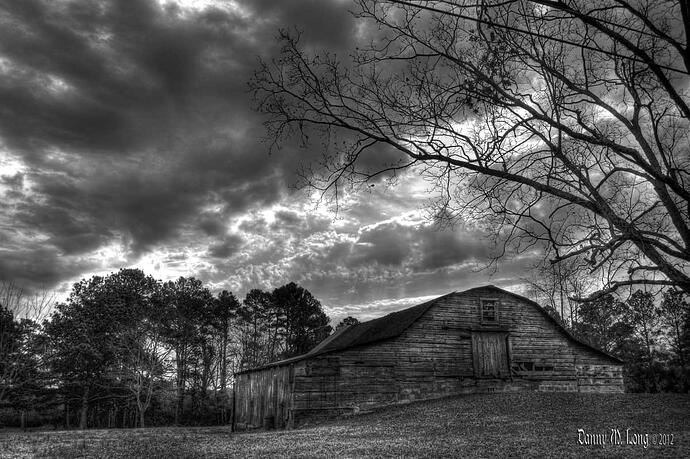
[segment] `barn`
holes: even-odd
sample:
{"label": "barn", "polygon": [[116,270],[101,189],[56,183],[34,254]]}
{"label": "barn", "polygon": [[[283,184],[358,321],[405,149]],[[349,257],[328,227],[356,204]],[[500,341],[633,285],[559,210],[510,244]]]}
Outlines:
{"label": "barn", "polygon": [[582,392],[623,392],[622,361],[575,338],[533,301],[493,286],[485,286],[448,294],[425,303],[366,322],[340,329],[304,355],[239,372],[235,374],[233,424],[238,429],[256,427],[268,424],[288,429],[308,419],[356,412],[382,406],[463,393],[528,390]]}

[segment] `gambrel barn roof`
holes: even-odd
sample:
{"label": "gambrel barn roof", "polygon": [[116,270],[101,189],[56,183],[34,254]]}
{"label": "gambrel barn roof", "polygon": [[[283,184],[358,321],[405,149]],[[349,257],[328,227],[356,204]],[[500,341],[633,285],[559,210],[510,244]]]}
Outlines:
{"label": "gambrel barn roof", "polygon": [[468,294],[478,290],[492,289],[499,293],[510,295],[521,301],[534,307],[540,312],[572,341],[610,359],[618,363],[623,363],[620,359],[597,348],[575,337],[537,303],[524,297],[490,285],[470,289],[460,292],[453,292],[418,305],[399,311],[388,314],[382,317],[357,324],[344,327],[332,334],[306,354],[238,372],[240,374],[271,367],[284,365],[328,353],[339,351],[396,337],[400,335],[431,308],[436,303],[450,296]]}

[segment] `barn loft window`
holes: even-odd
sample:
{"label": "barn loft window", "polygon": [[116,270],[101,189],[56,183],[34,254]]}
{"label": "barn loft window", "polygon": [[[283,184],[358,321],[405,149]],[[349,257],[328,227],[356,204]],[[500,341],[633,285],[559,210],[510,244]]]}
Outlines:
{"label": "barn loft window", "polygon": [[480,306],[481,324],[494,324],[498,323],[498,301],[495,299],[480,299]]}

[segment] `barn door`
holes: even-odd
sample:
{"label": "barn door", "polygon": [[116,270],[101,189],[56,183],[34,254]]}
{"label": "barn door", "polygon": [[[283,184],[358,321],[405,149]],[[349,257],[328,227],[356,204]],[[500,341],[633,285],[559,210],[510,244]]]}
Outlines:
{"label": "barn door", "polygon": [[474,373],[476,377],[495,378],[509,377],[509,367],[507,343],[507,332],[472,332]]}

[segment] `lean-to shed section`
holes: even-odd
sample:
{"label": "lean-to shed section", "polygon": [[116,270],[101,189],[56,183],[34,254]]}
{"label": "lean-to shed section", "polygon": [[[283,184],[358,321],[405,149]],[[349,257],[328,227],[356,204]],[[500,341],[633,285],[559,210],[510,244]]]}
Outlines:
{"label": "lean-to shed section", "polygon": [[283,366],[275,366],[236,375],[234,398],[234,424],[241,428],[262,427],[266,421],[272,422],[275,427],[282,428],[289,427],[291,422],[290,418],[292,411],[293,390],[292,386],[294,370],[293,365],[287,364]]}

